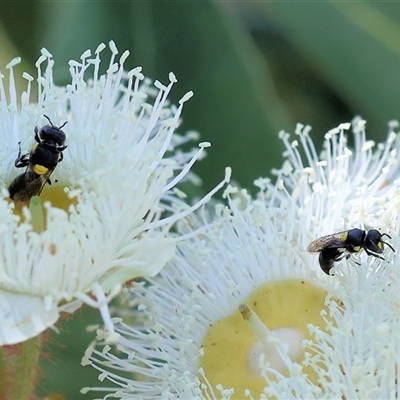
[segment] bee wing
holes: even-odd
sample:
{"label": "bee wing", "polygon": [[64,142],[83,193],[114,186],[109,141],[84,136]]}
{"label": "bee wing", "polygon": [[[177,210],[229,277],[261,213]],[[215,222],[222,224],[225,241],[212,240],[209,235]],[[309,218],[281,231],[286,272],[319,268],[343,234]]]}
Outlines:
{"label": "bee wing", "polygon": [[10,198],[17,202],[29,203],[31,197],[40,195],[41,191],[44,189],[45,184],[49,182],[49,178],[54,169],[49,169],[45,174],[41,175],[35,174],[32,169],[28,168],[28,170],[15,178],[12,182],[8,188],[10,194]]}
{"label": "bee wing", "polygon": [[27,192],[32,194],[32,196],[39,196],[45,185],[47,181],[46,177],[43,175],[41,175],[34,180],[30,182],[26,185],[26,190]]}
{"label": "bee wing", "polygon": [[37,178],[41,180],[41,185],[39,190],[37,194],[38,197],[41,193],[46,183],[52,184],[51,183],[49,179],[51,175],[55,168],[54,166],[53,168],[49,169],[45,174],[41,175]]}
{"label": "bee wing", "polygon": [[309,244],[307,248],[307,251],[311,253],[316,253],[326,248],[332,247],[341,248],[345,248],[346,246],[340,238],[344,232],[348,232],[346,231],[342,231],[340,232],[339,232],[323,236],[319,238],[318,238]]}

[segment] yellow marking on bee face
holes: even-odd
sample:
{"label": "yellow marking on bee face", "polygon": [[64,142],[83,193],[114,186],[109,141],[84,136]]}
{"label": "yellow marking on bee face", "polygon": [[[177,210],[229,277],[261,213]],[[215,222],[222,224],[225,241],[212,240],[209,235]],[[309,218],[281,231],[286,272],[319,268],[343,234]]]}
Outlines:
{"label": "yellow marking on bee face", "polygon": [[38,164],[36,164],[33,169],[35,173],[39,175],[43,175],[47,173],[48,172],[48,168],[45,167]]}
{"label": "yellow marking on bee face", "polygon": [[359,252],[361,250],[361,246],[354,246],[354,250],[353,248],[354,252]]}

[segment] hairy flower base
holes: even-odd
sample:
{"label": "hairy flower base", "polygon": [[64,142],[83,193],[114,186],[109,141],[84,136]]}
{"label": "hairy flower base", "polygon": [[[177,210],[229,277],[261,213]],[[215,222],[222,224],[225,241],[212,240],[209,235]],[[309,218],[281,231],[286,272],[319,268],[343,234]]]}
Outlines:
{"label": "hairy flower base", "polygon": [[[265,380],[261,375],[260,370],[256,375],[250,364],[256,338],[244,322],[238,310],[232,315],[213,324],[208,331],[203,343],[204,355],[201,360],[201,365],[208,380],[213,388],[220,384],[226,388],[234,388],[234,393],[230,399],[242,399],[246,390],[250,390],[253,397],[258,398],[266,386]],[[294,350],[297,355],[292,361],[300,363],[304,362],[304,353],[295,348],[299,343],[286,343],[284,335],[286,331],[278,331],[282,328],[291,328],[301,333],[302,338],[307,339],[312,338],[308,329],[308,323],[317,326],[326,326],[321,316],[321,310],[328,311],[324,304],[327,292],[309,282],[302,280],[285,280],[287,281],[268,282],[256,289],[245,302],[252,308],[266,325],[288,348],[289,353]],[[275,354],[263,354],[264,361],[271,364],[270,367],[279,370],[278,365],[282,364],[279,359],[273,358]],[[317,377],[314,371],[309,367],[304,369],[304,373],[308,374],[311,381],[317,383]],[[281,373],[287,374],[286,368],[282,368]],[[257,352],[258,359],[261,353]],[[202,375],[198,376],[202,381]]]}
{"label": "hairy flower base", "polygon": [[4,346],[0,348],[0,398],[10,400],[30,399],[35,397],[35,389],[39,375],[38,362],[41,352],[41,347],[43,339],[42,334],[30,339],[16,345],[8,346]]}

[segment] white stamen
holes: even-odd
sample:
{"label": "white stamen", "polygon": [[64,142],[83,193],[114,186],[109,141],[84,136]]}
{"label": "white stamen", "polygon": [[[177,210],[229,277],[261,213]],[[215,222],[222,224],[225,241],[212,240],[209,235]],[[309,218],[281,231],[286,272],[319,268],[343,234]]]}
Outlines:
{"label": "white stamen", "polygon": [[351,128],[351,124],[349,123],[341,123],[340,125],[339,123],[338,129],[343,130],[349,130]]}
{"label": "white stamen", "polygon": [[52,54],[45,48],[42,48],[41,50],[41,54],[46,58],[53,58]]}
{"label": "white stamen", "polygon": [[189,100],[194,95],[193,91],[191,91],[187,92],[179,101],[179,105],[180,104]]}
{"label": "white stamen", "polygon": [[12,68],[20,63],[21,63],[21,57],[15,57],[14,59],[9,62],[6,66],[6,69],[12,69]]}
{"label": "white stamen", "polygon": [[174,73],[172,72],[170,72],[169,75],[169,79],[171,83],[175,83],[178,82],[176,77]]}
{"label": "white stamen", "polygon": [[106,47],[107,46],[103,43],[100,43],[98,47],[96,48],[95,53],[97,55],[103,51]]}
{"label": "white stamen", "polygon": [[118,50],[116,45],[114,41],[112,39],[110,42],[109,40],[109,45],[110,49],[113,54],[114,55],[118,54]]}

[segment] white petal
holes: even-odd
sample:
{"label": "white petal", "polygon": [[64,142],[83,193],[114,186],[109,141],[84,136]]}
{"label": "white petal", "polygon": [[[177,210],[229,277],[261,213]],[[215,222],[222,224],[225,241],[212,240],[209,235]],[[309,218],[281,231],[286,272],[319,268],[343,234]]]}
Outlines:
{"label": "white petal", "polygon": [[135,253],[135,259],[139,261],[125,267],[118,267],[103,281],[101,285],[104,291],[108,292],[114,287],[122,282],[126,282],[135,278],[147,276],[155,276],[162,268],[165,264],[171,260],[175,253],[175,243],[172,238],[157,237],[149,237],[141,239],[138,247]]}
{"label": "white petal", "polygon": [[57,305],[52,302],[47,305],[44,298],[0,290],[0,345],[8,344],[9,345],[18,343],[34,337],[55,323],[59,316]]}

